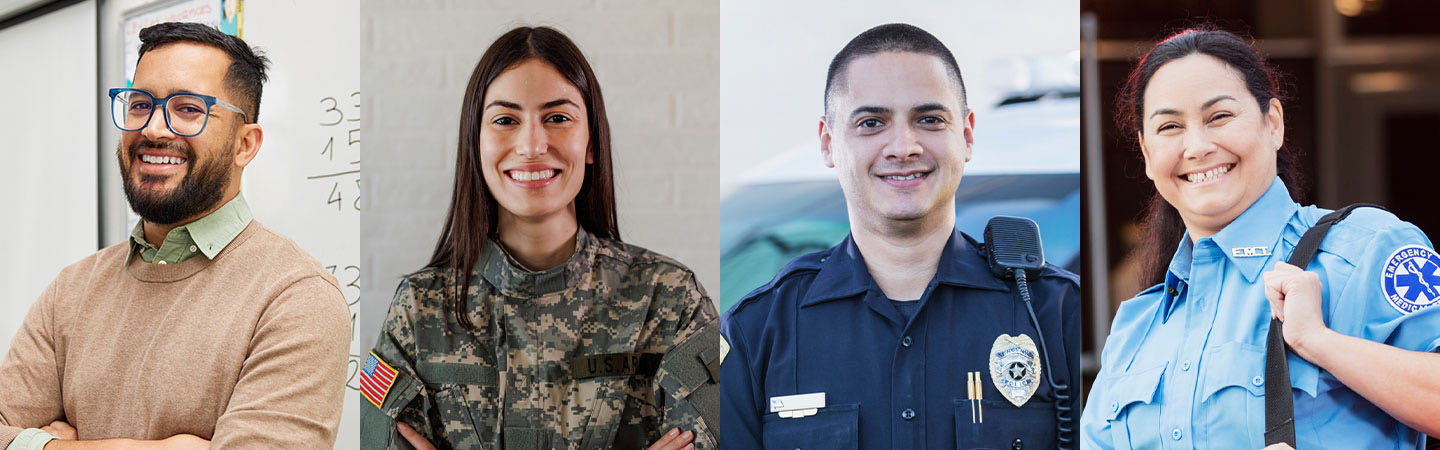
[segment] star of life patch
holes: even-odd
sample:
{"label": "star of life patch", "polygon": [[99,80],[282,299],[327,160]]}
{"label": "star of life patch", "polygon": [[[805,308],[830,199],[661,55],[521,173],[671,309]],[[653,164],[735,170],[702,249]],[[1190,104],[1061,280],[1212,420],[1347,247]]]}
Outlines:
{"label": "star of life patch", "polygon": [[378,408],[382,407],[384,400],[395,380],[397,371],[378,357],[372,350],[366,362],[362,367],[360,381],[360,391],[365,398]]}
{"label": "star of life patch", "polygon": [[1387,259],[1380,278],[1382,292],[1389,304],[1402,314],[1409,314],[1440,302],[1440,257],[1432,250],[1426,247],[1417,245],[1408,245],[1393,252]]}

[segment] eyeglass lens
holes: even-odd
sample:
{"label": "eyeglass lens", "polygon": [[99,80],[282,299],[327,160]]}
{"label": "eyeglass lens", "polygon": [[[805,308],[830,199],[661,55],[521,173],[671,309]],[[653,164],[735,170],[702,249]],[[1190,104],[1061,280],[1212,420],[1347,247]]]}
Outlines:
{"label": "eyeglass lens", "polygon": [[[166,100],[163,106],[170,130],[176,134],[189,136],[198,134],[204,127],[208,114],[207,104],[202,98],[190,95],[175,95]],[[151,95],[136,91],[126,91],[115,96],[112,105],[112,115],[121,129],[127,131],[137,131],[146,126],[153,114],[156,101]]]}

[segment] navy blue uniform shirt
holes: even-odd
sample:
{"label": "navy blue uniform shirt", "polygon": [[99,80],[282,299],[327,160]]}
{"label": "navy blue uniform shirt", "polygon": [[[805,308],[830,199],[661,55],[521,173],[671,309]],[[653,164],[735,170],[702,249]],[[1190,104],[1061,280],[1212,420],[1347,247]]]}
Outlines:
{"label": "navy blue uniform shirt", "polygon": [[[1056,396],[1042,374],[1052,370],[1057,382],[1070,385],[1071,406],[1076,404],[1080,337],[1078,276],[1048,265],[1029,281],[1032,299],[1048,348],[1050,361],[1059,367],[1044,366],[1035,394],[1019,408],[1011,404],[996,389],[988,367],[990,349],[998,336],[1024,334],[1039,341],[1013,281],[1000,280],[991,274],[979,244],[956,229],[945,246],[936,275],[927,286],[914,316],[908,320],[891,304],[869,274],[851,236],[829,250],[803,256],[789,263],[770,283],[754,291],[722,316],[722,334],[730,348],[721,365],[723,449],[895,449],[1016,448],[1049,449],[1056,448]],[[769,411],[770,398],[824,392],[827,403],[815,415],[784,419]],[[983,423],[972,423],[971,403],[967,398],[967,372],[983,373]]]}

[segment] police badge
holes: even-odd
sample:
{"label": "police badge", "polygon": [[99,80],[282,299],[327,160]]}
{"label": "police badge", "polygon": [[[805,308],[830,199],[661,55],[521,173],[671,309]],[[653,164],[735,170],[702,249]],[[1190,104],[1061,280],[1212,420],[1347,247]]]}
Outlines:
{"label": "police badge", "polygon": [[1005,334],[999,335],[993,343],[989,358],[990,375],[997,390],[1016,407],[1020,407],[1028,401],[1037,389],[1039,377],[1042,369],[1036,345],[1030,337],[1022,333],[1015,337]]}

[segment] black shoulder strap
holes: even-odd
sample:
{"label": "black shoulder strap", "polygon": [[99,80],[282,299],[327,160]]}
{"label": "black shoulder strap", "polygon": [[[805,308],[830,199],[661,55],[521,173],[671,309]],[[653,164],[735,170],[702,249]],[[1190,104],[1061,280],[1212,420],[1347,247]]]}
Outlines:
{"label": "black shoulder strap", "polygon": [[[1265,368],[1265,433],[1264,437],[1266,446],[1282,442],[1295,447],[1294,408],[1281,321],[1272,318],[1268,332]],[[1365,207],[1384,208],[1368,204],[1353,204],[1323,216],[1318,222],[1303,235],[1288,259],[1288,264],[1305,269],[1313,258],[1330,227],[1342,220],[1356,208]]]}

